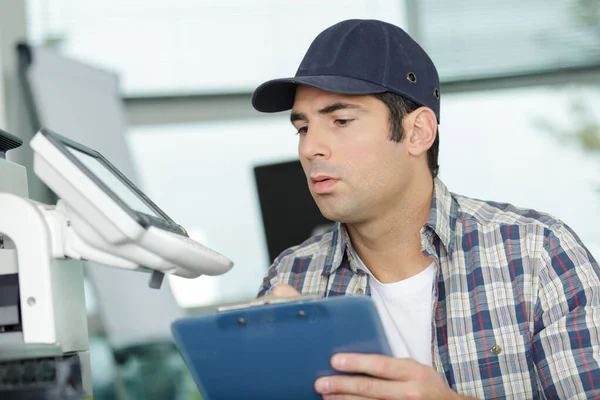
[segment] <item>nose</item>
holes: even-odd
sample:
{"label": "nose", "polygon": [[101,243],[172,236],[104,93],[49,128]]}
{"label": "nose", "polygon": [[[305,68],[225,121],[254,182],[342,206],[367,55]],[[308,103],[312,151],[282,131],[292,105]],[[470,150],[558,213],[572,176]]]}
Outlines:
{"label": "nose", "polygon": [[300,136],[298,148],[299,156],[311,161],[318,158],[329,158],[331,154],[331,147],[328,141],[328,137],[326,129],[320,128],[318,124],[312,123],[309,127],[308,131],[303,135]]}

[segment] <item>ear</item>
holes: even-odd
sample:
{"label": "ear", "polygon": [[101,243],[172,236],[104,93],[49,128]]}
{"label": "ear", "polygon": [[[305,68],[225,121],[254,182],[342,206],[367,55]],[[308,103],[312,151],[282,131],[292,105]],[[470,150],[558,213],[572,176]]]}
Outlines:
{"label": "ear", "polygon": [[437,131],[437,119],[432,110],[426,107],[420,107],[406,116],[404,130],[406,136],[404,137],[405,145],[409,153],[414,156],[419,156],[427,152],[432,145],[436,137]]}

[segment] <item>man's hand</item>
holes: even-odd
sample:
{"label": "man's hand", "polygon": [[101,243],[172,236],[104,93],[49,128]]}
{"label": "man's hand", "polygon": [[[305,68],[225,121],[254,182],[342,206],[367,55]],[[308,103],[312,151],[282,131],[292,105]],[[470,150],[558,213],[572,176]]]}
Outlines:
{"label": "man's hand", "polygon": [[277,284],[269,289],[269,291],[265,294],[268,296],[281,297],[283,298],[298,297],[302,295],[297,291],[290,285],[286,284]]}
{"label": "man's hand", "polygon": [[[384,400],[407,399],[442,399],[446,400],[467,399],[467,397],[460,396],[446,385],[434,369],[411,359],[401,359],[371,354],[344,354],[340,353],[333,356],[331,360],[332,367],[338,371],[350,373],[360,373],[370,376],[334,376],[319,378],[315,383],[315,389],[326,399],[363,400],[376,399]],[[267,296],[282,297],[297,297],[302,295],[291,286],[286,284],[278,284],[268,291]]]}
{"label": "man's hand", "polygon": [[419,363],[411,359],[401,359],[371,354],[346,354],[339,353],[332,357],[331,364],[334,369],[344,372],[365,374],[370,376],[349,376],[339,375],[319,378],[315,383],[315,388],[318,393],[322,394],[324,399],[342,399],[346,400],[373,399],[445,399],[450,400],[463,398],[448,387],[433,368]]}

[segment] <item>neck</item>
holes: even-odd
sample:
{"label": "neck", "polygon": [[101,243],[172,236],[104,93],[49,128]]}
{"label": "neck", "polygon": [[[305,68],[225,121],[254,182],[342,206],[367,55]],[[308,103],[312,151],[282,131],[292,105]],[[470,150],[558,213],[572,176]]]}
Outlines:
{"label": "neck", "polygon": [[421,252],[421,239],[420,232],[422,227],[428,218],[433,194],[433,183],[431,179],[425,179],[405,192],[403,198],[397,199],[393,207],[375,218],[358,223],[347,224],[347,229],[354,247],[361,259],[375,277],[381,282],[385,283],[396,282],[415,275],[425,269],[432,262]]}

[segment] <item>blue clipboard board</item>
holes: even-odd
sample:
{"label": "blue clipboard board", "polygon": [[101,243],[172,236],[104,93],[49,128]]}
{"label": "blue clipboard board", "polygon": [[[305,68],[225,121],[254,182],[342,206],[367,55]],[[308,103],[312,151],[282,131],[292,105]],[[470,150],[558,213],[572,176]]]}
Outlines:
{"label": "blue clipboard board", "polygon": [[174,340],[183,357],[204,400],[237,399],[322,399],[313,388],[316,378],[340,373],[331,368],[330,361],[333,354],[341,352],[374,353],[392,356],[392,352],[374,304],[368,296],[342,296],[326,298],[260,299],[249,303],[222,308],[216,313],[177,320],[172,325]]}

